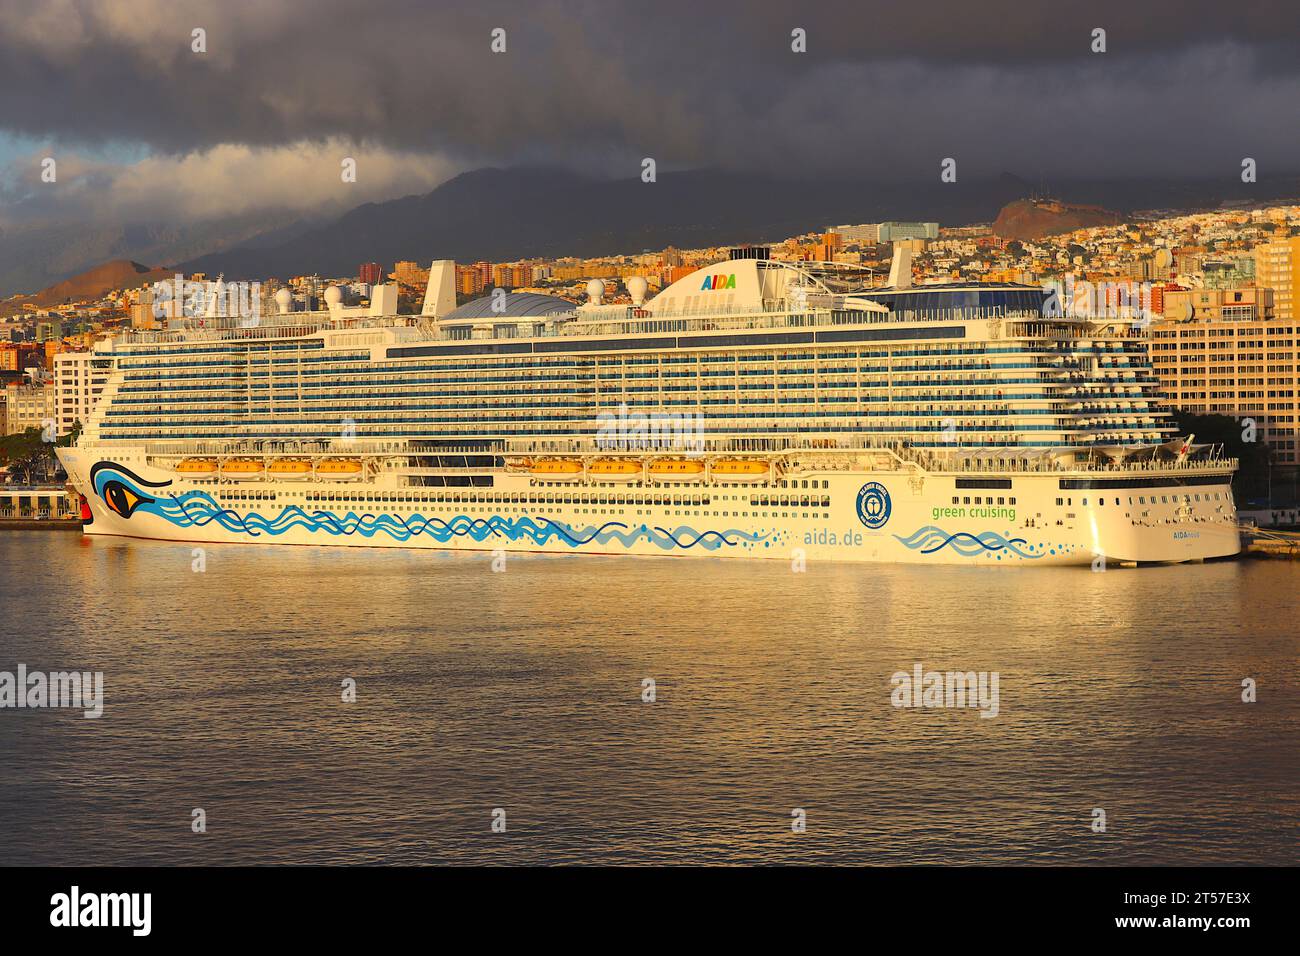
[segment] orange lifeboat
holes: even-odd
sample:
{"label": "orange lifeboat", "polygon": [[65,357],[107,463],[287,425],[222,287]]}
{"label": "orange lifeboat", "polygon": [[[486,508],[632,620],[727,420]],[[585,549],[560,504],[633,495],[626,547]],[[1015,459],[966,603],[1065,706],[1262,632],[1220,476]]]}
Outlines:
{"label": "orange lifeboat", "polygon": [[209,458],[187,458],[179,462],[175,468],[176,473],[190,477],[205,477],[215,475],[218,471],[218,466],[216,460]]}
{"label": "orange lifeboat", "polygon": [[642,476],[642,467],[640,462],[636,460],[618,459],[598,459],[589,464],[587,470],[588,475],[597,480],[618,482],[634,480]]}
{"label": "orange lifeboat", "polygon": [[541,477],[563,478],[576,476],[582,474],[583,466],[580,461],[568,459],[542,459],[534,462],[531,468],[531,474]]}
{"label": "orange lifeboat", "polygon": [[327,459],[319,462],[316,467],[316,474],[318,478],[326,480],[341,481],[355,480],[361,477],[363,470],[362,463],[355,459]]}
{"label": "orange lifeboat", "polygon": [[246,458],[236,458],[228,460],[221,465],[221,474],[225,477],[237,480],[254,480],[262,477],[266,468],[261,460]]}
{"label": "orange lifeboat", "polygon": [[701,461],[685,459],[661,459],[649,465],[650,478],[661,481],[692,481],[701,478],[705,471],[705,464]]}
{"label": "orange lifeboat", "polygon": [[269,465],[268,474],[274,478],[281,480],[302,480],[310,477],[312,470],[311,461],[303,459],[278,459]]}
{"label": "orange lifeboat", "polygon": [[713,463],[712,470],[712,475],[719,480],[737,482],[748,482],[765,480],[770,475],[770,467],[767,462],[750,459],[722,459]]}

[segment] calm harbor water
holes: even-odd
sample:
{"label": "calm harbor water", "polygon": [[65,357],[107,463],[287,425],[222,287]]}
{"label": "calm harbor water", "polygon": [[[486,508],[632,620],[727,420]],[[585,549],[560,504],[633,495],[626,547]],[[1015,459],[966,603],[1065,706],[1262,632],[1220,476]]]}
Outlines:
{"label": "calm harbor water", "polygon": [[[1,669],[103,671],[106,703],[98,721],[71,710],[0,710],[0,864],[481,863],[833,863],[1296,864],[1300,808],[1297,563],[1249,561],[1135,570],[930,568],[812,564],[800,575],[783,563],[664,559],[510,557],[505,573],[492,573],[489,558],[416,552],[210,545],[200,574],[187,546],[46,532],[0,533]],[[998,672],[999,712],[891,707],[891,675],[920,663],[928,669]],[[1258,681],[1258,703],[1241,703],[1241,680]],[[191,832],[192,809],[206,811],[207,833]],[[791,832],[792,809],[806,810],[807,832]],[[506,833],[491,832],[493,808],[505,809]],[[341,701],[344,679],[356,680],[357,702]],[[1106,811],[1106,833],[1092,832],[1094,807]],[[655,680],[656,701],[642,702],[644,678]]]}

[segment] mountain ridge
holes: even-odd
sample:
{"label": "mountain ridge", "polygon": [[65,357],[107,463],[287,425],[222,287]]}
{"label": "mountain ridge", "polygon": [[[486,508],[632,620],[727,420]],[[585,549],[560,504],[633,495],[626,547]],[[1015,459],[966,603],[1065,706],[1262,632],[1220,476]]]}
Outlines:
{"label": "mountain ridge", "polygon": [[[711,169],[661,173],[656,183],[595,177],[552,167],[484,167],[460,174],[430,192],[358,205],[339,214],[312,215],[274,208],[221,220],[183,224],[164,221],[92,227],[59,224],[0,228],[0,295],[42,290],[110,261],[166,262],[185,272],[223,273],[230,279],[260,279],[304,274],[355,275],[361,262],[378,261],[388,266],[399,260],[510,261],[524,257],[599,256],[750,242],[769,242],[843,223],[928,220],[950,225],[994,222],[1002,208],[1042,188],[1009,171],[989,179],[942,184],[938,180],[892,184],[863,180],[797,180]],[[1263,177],[1254,185],[1228,178],[1209,181],[1074,181],[1053,183],[1053,192],[1076,205],[1095,205],[1124,214],[1138,209],[1208,209],[1224,202],[1267,202],[1300,196],[1300,175]]]}
{"label": "mountain ridge", "polygon": [[137,288],[169,277],[174,273],[165,266],[151,267],[129,259],[114,259],[100,264],[30,295],[5,303],[7,312],[22,311],[23,304],[33,304],[46,309],[66,303],[96,300],[113,290]]}
{"label": "mountain ridge", "polygon": [[[355,207],[331,222],[305,230],[283,243],[252,247],[246,243],[179,263],[182,269],[245,279],[304,274],[353,275],[361,262],[430,261],[436,259],[507,261],[521,258],[631,254],[673,246],[686,248],[746,242],[770,242],[835,224],[896,219],[938,221],[948,226],[993,221],[1005,206],[1026,196],[1028,181],[1008,172],[994,179],[961,183],[916,182],[889,186],[862,181],[785,180],[769,176],[708,170],[662,173],[654,183],[598,178],[551,167],[486,168],[465,172],[427,193]],[[1242,198],[1266,199],[1300,195],[1300,177],[1277,177],[1266,183],[1108,181],[1056,184],[1074,205],[1127,211],[1146,208],[1200,208]]]}

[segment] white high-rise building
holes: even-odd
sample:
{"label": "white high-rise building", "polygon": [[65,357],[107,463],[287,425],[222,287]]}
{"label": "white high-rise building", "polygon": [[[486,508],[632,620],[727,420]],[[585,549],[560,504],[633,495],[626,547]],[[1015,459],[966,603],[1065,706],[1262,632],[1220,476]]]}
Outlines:
{"label": "white high-rise building", "polygon": [[77,420],[85,424],[101,395],[113,367],[113,358],[109,355],[90,351],[57,353],[54,358],[55,417],[59,437],[69,433]]}
{"label": "white high-rise building", "polygon": [[858,243],[875,245],[879,240],[879,224],[871,223],[852,225],[848,224],[829,227],[826,231],[838,234],[846,244]]}

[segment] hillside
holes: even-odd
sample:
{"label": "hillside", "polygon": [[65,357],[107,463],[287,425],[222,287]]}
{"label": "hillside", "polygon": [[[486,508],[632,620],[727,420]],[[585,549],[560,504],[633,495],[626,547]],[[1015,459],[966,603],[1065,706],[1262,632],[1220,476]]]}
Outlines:
{"label": "hillside", "polygon": [[151,264],[180,262],[236,245],[285,241],[293,235],[319,223],[315,220],[287,210],[268,209],[211,220],[185,222],[169,215],[147,221],[84,222],[7,222],[0,215],[0,299],[19,293],[30,295],[109,261],[126,260]]}
{"label": "hillside", "polygon": [[25,303],[31,303],[41,308],[49,308],[63,304],[96,300],[110,291],[140,287],[169,277],[174,273],[166,267],[152,268],[130,260],[116,259],[102,264],[44,289],[30,296],[24,296],[5,303],[3,307],[4,311],[12,313],[20,311]]}
{"label": "hillside", "polygon": [[1091,227],[1114,224],[1123,220],[1121,214],[1098,206],[1065,203],[1057,200],[1034,200],[1018,199],[1002,207],[993,225],[994,233],[1004,239],[1033,240]]}

